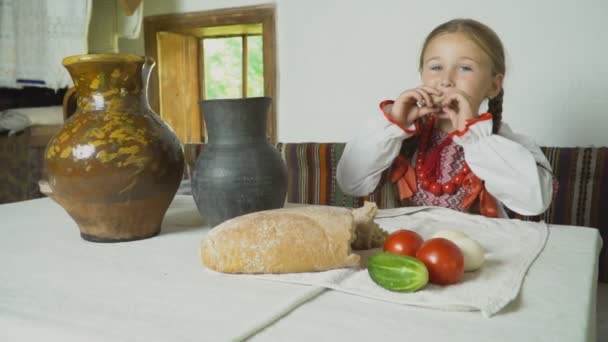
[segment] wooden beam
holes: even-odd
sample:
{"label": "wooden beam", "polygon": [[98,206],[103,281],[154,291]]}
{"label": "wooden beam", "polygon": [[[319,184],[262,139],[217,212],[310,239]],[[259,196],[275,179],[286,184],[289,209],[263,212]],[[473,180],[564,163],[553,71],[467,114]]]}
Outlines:
{"label": "wooden beam", "polygon": [[200,38],[216,38],[231,37],[245,35],[262,35],[262,24],[246,24],[244,25],[226,25],[222,26],[202,27],[193,28],[191,29],[181,30],[180,33],[196,36]]}
{"label": "wooden beam", "polygon": [[[199,39],[199,54],[198,58],[199,64],[199,74],[198,78],[199,86],[199,100],[206,100],[205,71],[205,54],[204,43],[203,39]],[[204,118],[204,113],[201,107],[199,106],[200,113],[201,137],[201,141],[207,143],[207,135],[206,126]]]}
{"label": "wooden beam", "polygon": [[247,99],[248,77],[248,40],[246,35],[242,35],[241,37],[242,43],[242,97]]}
{"label": "wooden beam", "polygon": [[269,113],[267,133],[271,143],[276,144],[277,142],[277,111],[278,113],[276,94],[276,82],[277,68],[275,20],[273,15],[269,15],[264,17],[262,22],[263,26],[263,40],[264,92],[264,96],[272,97],[272,107]]}

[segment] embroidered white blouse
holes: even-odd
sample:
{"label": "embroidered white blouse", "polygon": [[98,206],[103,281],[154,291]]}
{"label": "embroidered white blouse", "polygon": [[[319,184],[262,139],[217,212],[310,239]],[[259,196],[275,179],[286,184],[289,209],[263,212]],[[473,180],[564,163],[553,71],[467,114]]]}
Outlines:
{"label": "embroidered white blouse", "polygon": [[[490,115],[483,115],[469,122],[466,129],[453,137],[454,141],[463,147],[465,160],[474,174],[485,182],[486,190],[496,198],[499,203],[499,217],[507,217],[502,205],[522,215],[537,215],[543,213],[551,203],[553,191],[553,177],[550,164],[540,148],[528,137],[514,133],[504,121],[497,135],[492,133],[492,119]],[[385,101],[380,105],[384,115],[375,115],[366,122],[357,136],[347,143],[337,167],[337,181],[343,192],[356,196],[364,196],[374,191],[380,181],[383,171],[390,167],[400,151],[403,140],[417,134],[418,124],[405,128],[390,118],[390,102]],[[415,158],[410,164],[415,164]]]}

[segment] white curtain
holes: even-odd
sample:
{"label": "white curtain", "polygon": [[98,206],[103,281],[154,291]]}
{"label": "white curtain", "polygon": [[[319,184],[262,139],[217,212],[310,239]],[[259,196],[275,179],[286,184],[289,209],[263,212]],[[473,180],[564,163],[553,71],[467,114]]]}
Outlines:
{"label": "white curtain", "polygon": [[87,38],[92,6],[92,0],[0,0],[0,87],[19,88],[25,86],[37,86],[55,89],[71,86],[72,82],[62,63],[63,57],[88,53]]}

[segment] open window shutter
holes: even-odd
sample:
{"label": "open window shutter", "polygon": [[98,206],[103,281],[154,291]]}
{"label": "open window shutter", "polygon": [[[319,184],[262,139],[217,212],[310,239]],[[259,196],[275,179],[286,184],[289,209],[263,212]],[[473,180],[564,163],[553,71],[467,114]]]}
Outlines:
{"label": "open window shutter", "polygon": [[199,42],[197,37],[169,32],[157,32],[157,45],[159,92],[159,107],[161,116],[173,129],[182,142],[201,142],[201,116],[198,104],[199,98]]}

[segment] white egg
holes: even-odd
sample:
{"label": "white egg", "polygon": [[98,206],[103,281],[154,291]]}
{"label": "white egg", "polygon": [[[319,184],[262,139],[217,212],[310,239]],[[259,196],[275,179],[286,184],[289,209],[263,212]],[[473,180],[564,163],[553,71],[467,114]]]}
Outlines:
{"label": "white egg", "polygon": [[466,237],[462,237],[450,240],[459,247],[463,255],[464,259],[464,272],[474,271],[482,267],[485,261],[485,252],[482,246],[476,241],[470,238]]}
{"label": "white egg", "polygon": [[451,240],[464,237],[468,237],[465,233],[461,231],[455,230],[445,229],[447,230],[440,230],[434,233],[431,238],[444,238],[450,240]]}

